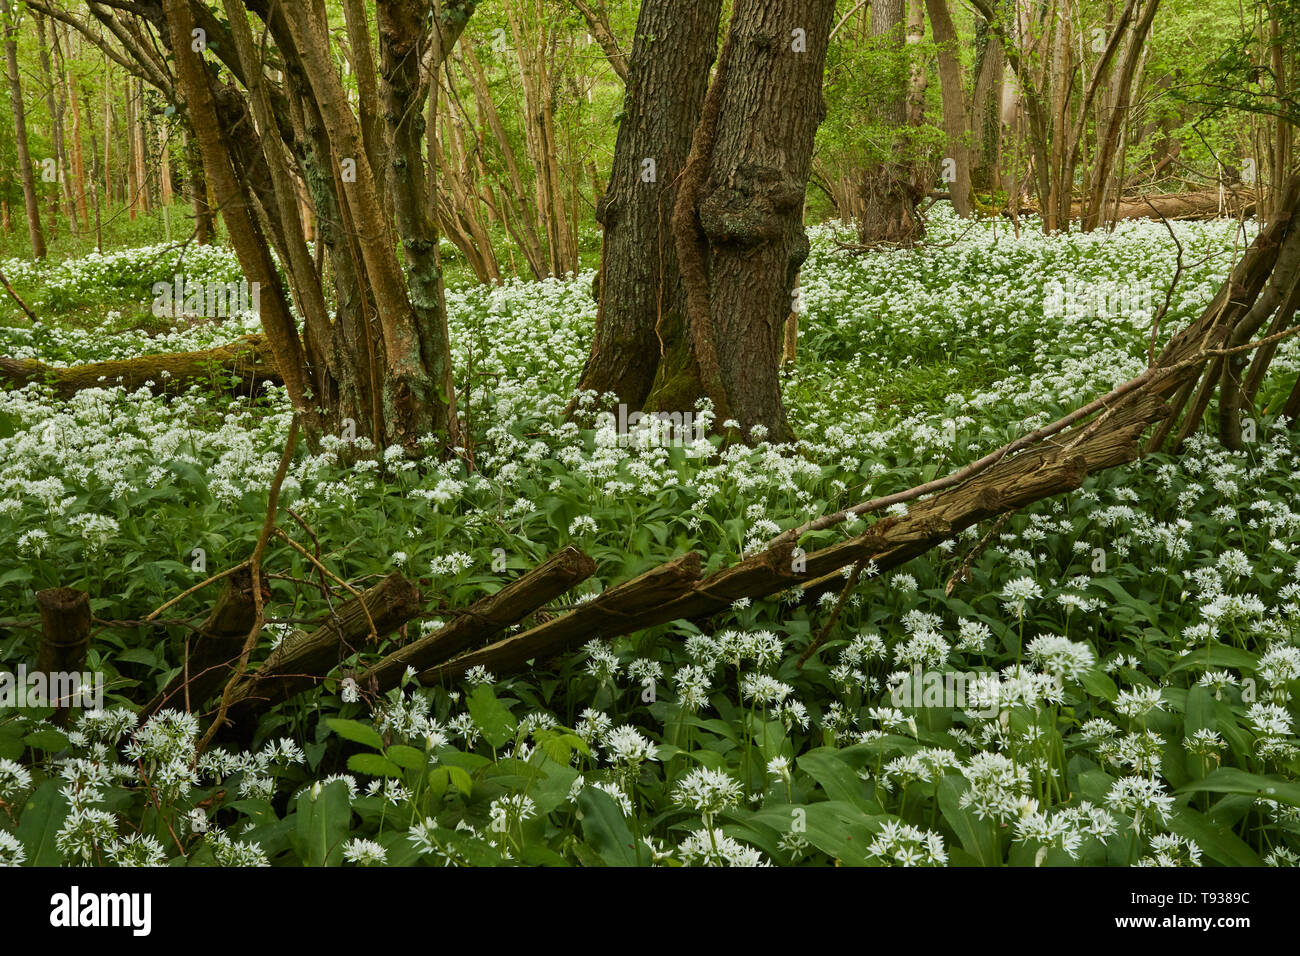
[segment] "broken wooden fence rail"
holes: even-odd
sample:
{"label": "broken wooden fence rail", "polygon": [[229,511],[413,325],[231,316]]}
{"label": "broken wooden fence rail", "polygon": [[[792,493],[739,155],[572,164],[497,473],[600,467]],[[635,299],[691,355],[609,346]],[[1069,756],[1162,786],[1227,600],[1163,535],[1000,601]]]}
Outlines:
{"label": "broken wooden fence rail", "polygon": [[[163,708],[188,709],[201,706],[207,698],[219,692],[229,678],[255,619],[255,608],[252,590],[251,571],[243,565],[224,580],[222,590],[203,624],[199,626],[198,637],[189,646],[182,671],[144,707],[143,714],[150,715]],[[270,594],[264,584],[264,597]]]}

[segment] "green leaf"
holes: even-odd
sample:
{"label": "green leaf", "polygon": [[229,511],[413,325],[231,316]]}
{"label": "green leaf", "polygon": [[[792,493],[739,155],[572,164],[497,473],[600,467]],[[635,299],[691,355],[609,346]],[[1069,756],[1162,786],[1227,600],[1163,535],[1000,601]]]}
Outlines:
{"label": "green leaf", "polygon": [[1219,768],[1201,780],[1188,783],[1176,792],[1185,793],[1203,791],[1221,793],[1243,794],[1267,797],[1278,802],[1300,807],[1300,784],[1280,780],[1246,772],[1236,768]]}
{"label": "green leaf", "polygon": [[1195,842],[1202,851],[1217,862],[1229,866],[1262,866],[1263,862],[1253,849],[1228,828],[1213,821],[1189,807],[1182,807],[1175,811],[1166,825],[1169,830],[1178,835]]}
{"label": "green leaf", "polygon": [[449,765],[445,767],[448,773],[451,784],[457,787],[466,798],[471,794],[473,787],[473,780],[469,773],[460,766]]}
{"label": "green leaf", "polygon": [[466,702],[471,716],[484,737],[494,748],[499,749],[513,739],[517,724],[511,713],[496,697],[489,686],[481,684],[475,687]]}
{"label": "green leaf", "polygon": [[383,777],[400,777],[402,773],[402,768],[381,754],[362,753],[352,755],[348,760],[347,766],[351,770],[372,776]]}
{"label": "green leaf", "polygon": [[383,750],[383,741],[379,734],[371,727],[354,720],[335,718],[327,718],[326,723],[337,735],[351,741],[369,746],[377,750]]}
{"label": "green leaf", "polygon": [[868,812],[878,809],[872,805],[863,782],[856,773],[839,755],[835,748],[822,747],[808,752],[797,759],[797,767],[812,776],[825,792],[828,799],[852,804]]}
{"label": "green leaf", "polygon": [[24,847],[27,865],[45,867],[62,865],[65,861],[55,845],[55,839],[69,811],[69,805],[60,792],[59,781],[47,780],[36,789],[26,801],[16,832],[16,837]]}
{"label": "green leaf", "polygon": [[572,749],[562,736],[547,735],[541,740],[540,745],[545,754],[554,762],[563,766],[568,766],[572,756]]}
{"label": "green leaf", "polygon": [[1080,683],[1091,696],[1103,698],[1108,701],[1115,701],[1118,695],[1118,689],[1113,680],[1098,668],[1094,667],[1085,672],[1080,679]]}
{"label": "green leaf", "polygon": [[608,866],[634,867],[639,865],[636,842],[619,807],[611,795],[598,788],[586,787],[576,801],[582,813],[582,830],[587,842]]}
{"label": "green leaf", "polygon": [[1203,669],[1228,668],[1253,672],[1258,664],[1258,656],[1243,650],[1218,643],[1214,643],[1193,651],[1182,658],[1168,670],[1170,674],[1189,668],[1198,667]]}
{"label": "green leaf", "polygon": [[68,745],[68,739],[62,732],[53,728],[42,728],[26,735],[22,738],[24,743],[31,747],[48,752],[55,752],[65,749]]}
{"label": "green leaf", "polygon": [[971,811],[960,806],[960,799],[968,785],[964,779],[954,775],[946,775],[940,782],[938,788],[939,807],[944,818],[953,829],[963,848],[983,866],[998,866],[1002,863],[997,833],[992,821],[980,821]]}
{"label": "green leaf", "polygon": [[327,785],[313,798],[314,786],[301,794],[297,803],[297,848],[303,863],[308,866],[318,867],[338,864],[342,851],[342,844],[347,835],[352,815],[349,793],[345,781],[338,780]]}
{"label": "green leaf", "polygon": [[888,818],[882,815],[864,814],[859,806],[841,801],[827,801],[799,806],[790,805],[767,807],[750,815],[749,820],[771,827],[779,833],[796,833],[833,859],[846,866],[870,866],[875,862],[866,853],[873,837],[873,830]]}
{"label": "green leaf", "polygon": [[427,762],[427,755],[422,751],[406,745],[396,744],[385,750],[385,756],[394,763],[403,768],[410,769],[423,769]]}

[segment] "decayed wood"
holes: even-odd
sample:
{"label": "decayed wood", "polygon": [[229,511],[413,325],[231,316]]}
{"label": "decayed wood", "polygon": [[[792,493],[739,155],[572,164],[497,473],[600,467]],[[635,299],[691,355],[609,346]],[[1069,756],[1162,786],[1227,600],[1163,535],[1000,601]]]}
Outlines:
{"label": "decayed wood", "polygon": [[[38,653],[38,670],[49,678],[55,674],[82,673],[88,652],[91,621],[89,598],[85,592],[66,587],[36,591],[36,598],[41,620],[42,635]],[[67,706],[59,706],[55,721],[61,723],[66,719]],[[52,690],[56,683],[50,679],[49,685]]]}
{"label": "decayed wood", "polygon": [[453,611],[454,618],[438,630],[395,651],[369,669],[359,680],[362,686],[382,692],[396,685],[408,667],[423,670],[447,660],[474,644],[494,636],[508,626],[517,622],[595,573],[595,562],[576,548],[568,547],[554,555],[542,564],[488,596],[463,609]]}
{"label": "decayed wood", "polygon": [[671,603],[692,587],[699,579],[701,563],[699,554],[689,552],[612,588],[567,614],[553,619],[519,635],[515,635],[426,670],[418,676],[425,685],[435,684],[475,666],[482,666],[494,671],[508,671],[523,666],[528,660],[547,656],[594,638],[629,632],[625,622],[648,614],[656,607]]}
{"label": "decayed wood", "polygon": [[80,671],[84,665],[88,649],[91,614],[88,594],[75,588],[61,587],[36,591],[36,600],[41,618],[42,636],[38,653],[38,669],[45,673]]}
{"label": "decayed wood", "polygon": [[[1125,220],[1163,217],[1171,221],[1186,220],[1209,220],[1224,217],[1248,216],[1255,213],[1257,201],[1255,191],[1247,189],[1224,190],[1209,189],[1174,193],[1155,193],[1142,196],[1122,198],[1117,204],[1114,219]],[[1070,206],[1071,219],[1082,219],[1087,210],[1084,203],[1076,202]],[[1038,213],[1038,207],[1032,202],[1021,208],[1026,213]]]}
{"label": "decayed wood", "polygon": [[144,707],[143,714],[151,714],[162,708],[189,710],[198,708],[223,687],[230,674],[230,667],[238,657],[255,618],[255,607],[250,570],[245,566],[226,579],[219,595],[188,652],[185,666],[177,676]]}
{"label": "decayed wood", "polygon": [[200,381],[225,389],[231,375],[237,379],[239,391],[253,392],[265,383],[283,383],[274,362],[260,335],[246,335],[226,345],[203,351],[159,354],[66,367],[53,367],[32,359],[20,360],[0,357],[0,382],[21,386],[34,382],[51,383],[57,396],[66,399],[85,388],[122,386],[129,390],[147,387],[158,394],[175,394]]}
{"label": "decayed wood", "polygon": [[371,633],[371,620],[378,636],[383,637],[418,615],[423,610],[423,600],[417,586],[395,571],[360,596],[342,604],[328,622],[310,632],[290,635],[273,651],[259,669],[242,680],[234,689],[230,700],[229,713],[231,719],[237,721],[290,698],[312,687]]}

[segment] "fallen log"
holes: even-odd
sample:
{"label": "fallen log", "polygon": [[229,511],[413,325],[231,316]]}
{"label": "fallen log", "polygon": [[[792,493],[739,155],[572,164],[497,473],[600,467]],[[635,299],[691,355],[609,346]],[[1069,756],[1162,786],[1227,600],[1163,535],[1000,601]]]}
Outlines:
{"label": "fallen log", "polygon": [[[244,566],[224,580],[223,588],[188,652],[183,670],[146,704],[142,713],[148,715],[164,708],[182,709],[188,712],[201,707],[208,698],[220,691],[228,679],[254,621],[256,614],[250,570]],[[264,596],[270,593],[264,588]]]}
{"label": "fallen log", "polygon": [[243,678],[233,689],[228,713],[232,720],[252,717],[269,706],[289,699],[315,686],[344,658],[356,652],[354,648],[370,635],[373,621],[374,634],[384,637],[421,613],[424,608],[422,596],[415,585],[398,572],[394,572],[360,595],[340,605],[329,621],[309,633],[298,632],[285,638],[256,671]]}
{"label": "fallen log", "polygon": [[16,359],[0,357],[0,382],[20,387],[34,382],[51,384],[57,397],[65,399],[86,388],[122,386],[128,390],[147,387],[157,394],[177,394],[196,383],[205,383],[223,391],[228,390],[233,375],[239,392],[253,393],[265,383],[282,384],[273,358],[261,335],[246,335],[228,344],[204,351],[159,354],[66,367],[49,366],[34,359]]}
{"label": "fallen log", "polygon": [[495,636],[507,627],[516,623],[595,573],[596,566],[590,557],[573,547],[567,547],[542,564],[488,596],[465,608],[452,611],[453,619],[438,630],[393,652],[367,670],[358,680],[361,685],[381,693],[397,685],[408,666],[420,671],[447,660],[474,644]]}
{"label": "fallen log", "polygon": [[629,632],[626,623],[652,613],[654,608],[669,604],[691,589],[700,580],[701,558],[696,552],[687,553],[608,590],[565,615],[550,620],[519,635],[515,635],[426,670],[418,676],[422,684],[433,685],[475,666],[482,666],[491,671],[518,669],[529,660],[554,654],[595,638]]}
{"label": "fallen log", "polygon": [[[1108,203],[1103,212],[1103,219],[1119,221],[1148,218],[1157,219],[1163,218],[1170,221],[1191,220],[1201,221],[1222,218],[1237,218],[1254,215],[1257,207],[1256,193],[1249,189],[1206,189],[1173,193],[1152,193],[1136,196],[1122,197],[1118,204]],[[1070,219],[1075,220],[1082,219],[1085,213],[1084,205],[1076,202],[1071,205]],[[1038,214],[1037,204],[1030,203],[1020,208],[1023,213]]]}
{"label": "fallen log", "polygon": [[[1140,436],[1162,414],[1163,404],[1151,398],[1142,404],[1135,421],[1099,433],[1086,444],[1067,452],[1052,444],[1027,451],[957,487],[916,504],[905,516],[883,518],[861,535],[804,555],[795,555],[795,543],[788,539],[658,600],[647,601],[635,579],[609,591],[603,608],[579,610],[420,674],[422,684],[437,684],[478,664],[499,673],[521,668],[526,662],[576,646],[594,637],[615,637],[677,620],[705,617],[724,611],[740,598],[761,598],[798,586],[811,596],[842,582],[840,571],[860,561],[870,562],[879,573],[894,569],[980,521],[1059,493],[1077,489],[1089,473],[1132,461],[1141,453]],[[699,556],[692,551],[657,570]]]}
{"label": "fallen log", "polygon": [[[1117,206],[1112,205],[1104,212],[1107,216],[1113,214],[1116,220],[1125,220],[1162,217],[1171,221],[1186,220],[1207,220],[1219,218],[1235,218],[1254,215],[1257,204],[1254,190],[1228,190],[1209,189],[1176,193],[1158,193],[1121,199]],[[1071,217],[1082,217],[1082,209],[1072,206]]]}

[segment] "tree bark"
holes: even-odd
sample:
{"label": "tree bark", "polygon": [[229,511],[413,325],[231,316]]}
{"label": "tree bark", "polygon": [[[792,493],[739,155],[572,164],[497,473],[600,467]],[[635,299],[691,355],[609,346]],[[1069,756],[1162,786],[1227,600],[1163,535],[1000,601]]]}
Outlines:
{"label": "tree bark", "polygon": [[46,254],[45,238],[42,228],[31,157],[27,140],[26,117],[17,53],[17,24],[10,0],[0,0],[0,13],[5,19],[5,38],[4,42],[7,77],[15,135],[15,141],[33,259],[43,259]]}
{"label": "tree bark", "polygon": [[736,8],[714,86],[710,91],[674,215],[679,258],[687,285],[690,327],[704,391],[710,396],[720,417],[735,419],[746,437],[762,425],[769,441],[787,441],[792,437],[781,398],[779,373],[784,327],[795,298],[798,271],[810,251],[802,219],[815,132],[826,110],[821,93],[821,80],[834,9],[833,0],[760,2],[741,0]]}
{"label": "tree bark", "polygon": [[[226,577],[218,598],[188,649],[182,671],[144,706],[142,713],[148,716],[165,707],[190,712],[201,708],[207,699],[219,692],[229,678],[256,619],[256,611],[251,574],[246,568]],[[264,596],[269,596],[264,583]]]}
{"label": "tree bark", "polygon": [[953,178],[950,182],[950,194],[953,207],[960,217],[968,217],[972,214],[970,160],[967,140],[969,120],[959,55],[957,33],[945,0],[924,0],[931,24],[933,38],[938,50],[938,69],[940,81],[946,156],[953,164]]}
{"label": "tree bark", "polygon": [[261,335],[242,336],[230,344],[205,351],[151,355],[66,367],[52,367],[32,359],[18,360],[0,357],[0,381],[19,386],[34,383],[50,383],[56,395],[65,399],[86,388],[121,386],[129,391],[146,387],[158,394],[178,394],[196,383],[225,390],[233,379],[239,392],[254,395],[265,383],[284,384],[274,360]]}
{"label": "tree bark", "polygon": [[[603,393],[612,392],[631,409],[642,409],[660,371],[661,349],[673,342],[673,354],[665,357],[669,365],[693,365],[685,335],[686,300],[670,220],[714,61],[721,0],[702,0],[684,8],[673,0],[644,0],[639,13],[609,185],[597,206],[596,218],[604,228],[601,266],[596,293],[598,308],[593,344],[578,388]],[[665,368],[659,406],[689,410],[695,394],[674,395],[676,368]],[[660,324],[677,335],[667,335],[661,347]]]}
{"label": "tree bark", "polygon": [[300,632],[286,637],[256,672],[247,676],[235,687],[228,712],[233,722],[250,718],[270,706],[291,698],[315,685],[343,659],[355,653],[357,647],[373,633],[378,638],[383,638],[422,612],[424,599],[414,584],[395,572],[371,588],[339,606],[329,622],[307,633]]}
{"label": "tree bark", "polygon": [[906,0],[874,0],[870,9],[873,43],[876,54],[884,60],[885,83],[889,88],[881,102],[871,104],[872,112],[894,132],[888,158],[874,163],[862,171],[860,186],[862,218],[859,222],[859,242],[866,246],[887,245],[909,247],[923,234],[923,225],[917,212],[917,205],[923,193],[916,182],[907,119],[907,82],[905,28]]}

